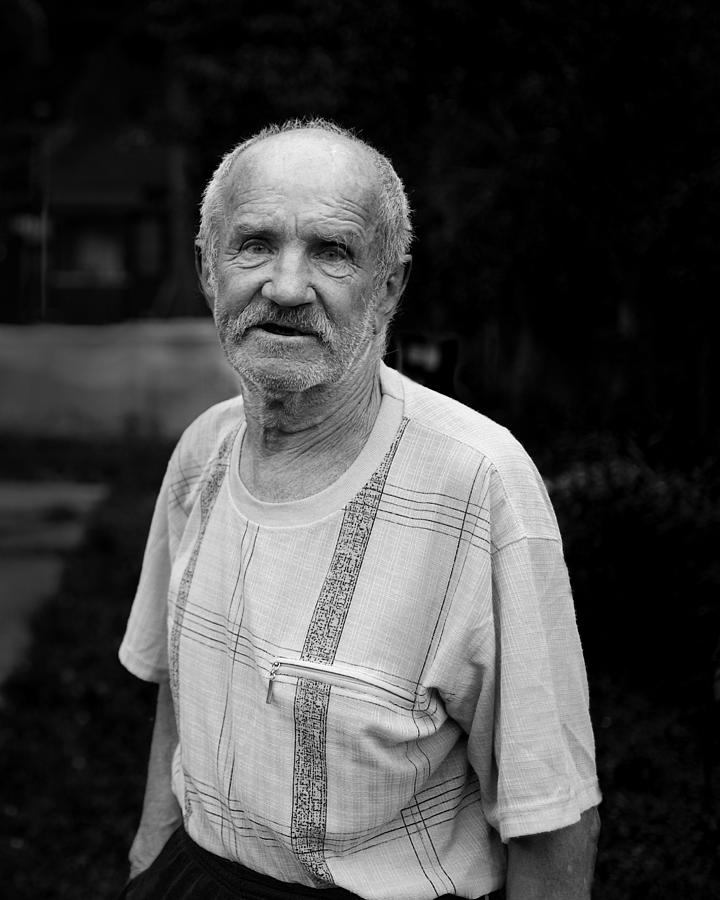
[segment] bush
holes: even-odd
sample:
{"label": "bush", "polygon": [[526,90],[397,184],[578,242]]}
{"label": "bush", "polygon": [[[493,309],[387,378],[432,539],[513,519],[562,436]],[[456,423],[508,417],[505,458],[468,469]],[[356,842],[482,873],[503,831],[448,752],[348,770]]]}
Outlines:
{"label": "bush", "polygon": [[579,625],[590,667],[597,671],[628,673],[648,686],[666,690],[682,689],[709,675],[720,632],[720,566],[716,552],[720,542],[720,471],[712,462],[691,473],[654,469],[639,457],[613,455],[578,462],[547,482],[564,538],[565,552],[574,589]]}

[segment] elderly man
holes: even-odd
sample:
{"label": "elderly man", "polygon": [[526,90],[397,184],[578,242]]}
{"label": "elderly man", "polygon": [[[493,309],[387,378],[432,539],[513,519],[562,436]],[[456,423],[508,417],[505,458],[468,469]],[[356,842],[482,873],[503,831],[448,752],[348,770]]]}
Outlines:
{"label": "elderly man", "polygon": [[597,835],[597,783],[584,668],[557,525],[541,480],[527,455],[505,429],[458,403],[418,386],[382,364],[386,331],[407,281],[411,232],[405,191],[388,160],[359,139],[326,121],[268,128],[228,154],[205,191],[199,240],[201,278],[226,356],[240,378],[242,396],[211,408],[186,430],[173,454],[156,507],[139,587],[119,656],[131,673],[160,684],[144,807],[131,858],[127,898],[329,898],[416,900],[451,896],[478,898],[505,887],[509,900],[589,897]]}

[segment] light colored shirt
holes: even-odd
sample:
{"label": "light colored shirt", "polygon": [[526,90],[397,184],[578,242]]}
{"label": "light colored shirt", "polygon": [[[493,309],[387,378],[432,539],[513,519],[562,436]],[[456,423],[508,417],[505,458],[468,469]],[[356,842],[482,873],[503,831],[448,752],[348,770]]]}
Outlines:
{"label": "light colored shirt", "polygon": [[172,780],[190,836],[207,850],[284,881],[340,886],[372,900],[422,900],[450,893],[472,898],[496,889],[504,882],[504,840],[570,825],[599,800],[584,666],[558,527],[544,485],[529,457],[507,430],[464,406],[382,367],[382,406],[368,443],[350,469],[325,491],[297,502],[265,503],[248,494],[238,474],[245,426],[241,398],[216,405],[187,429],[172,456],[156,507],[139,586],[120,653],[124,666],[144,680],[170,679],[180,733]]}

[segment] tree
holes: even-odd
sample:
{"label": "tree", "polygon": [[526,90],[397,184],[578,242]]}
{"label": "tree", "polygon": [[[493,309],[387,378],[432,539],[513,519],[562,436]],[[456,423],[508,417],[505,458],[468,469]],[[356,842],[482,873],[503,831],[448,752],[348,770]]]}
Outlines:
{"label": "tree", "polygon": [[460,336],[463,398],[521,429],[620,428],[645,441],[690,434],[712,441],[718,372],[704,315],[718,266],[711,236],[719,227],[717,154],[720,120],[720,10],[708,0],[631,0],[619,5],[606,0],[522,0],[514,4],[460,0],[389,0],[379,8],[358,0],[271,0],[261,6],[217,0],[164,0],[68,4],[44,0],[50,62],[30,64],[37,97],[40,70],[54,116],[98,127],[105,121],[132,121],[168,147],[177,226],[172,280],[157,305],[167,311],[190,277],[185,268],[196,199],[220,157],[229,147],[271,120],[320,114],[354,128],[390,155],[409,187],[418,234],[414,274],[398,327]]}

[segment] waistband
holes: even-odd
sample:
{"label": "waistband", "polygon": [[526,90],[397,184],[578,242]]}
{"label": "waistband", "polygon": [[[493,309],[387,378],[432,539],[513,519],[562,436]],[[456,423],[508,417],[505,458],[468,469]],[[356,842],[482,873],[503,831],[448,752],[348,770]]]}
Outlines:
{"label": "waistband", "polygon": [[[194,842],[181,826],[177,833],[184,851],[214,880],[231,891],[237,892],[246,900],[316,900],[363,900],[359,896],[342,888],[313,888],[297,883],[284,882],[253,870],[238,862],[222,858],[206,850]],[[505,896],[502,890],[477,900],[500,900]],[[437,900],[449,900],[455,895],[445,895]]]}
{"label": "waistband", "polygon": [[197,844],[181,828],[181,839],[185,850],[207,874],[231,891],[237,892],[246,900],[287,900],[292,897],[301,900],[362,900],[359,896],[341,888],[312,888],[301,884],[284,882],[255,871],[235,861],[225,859],[209,852]]}

